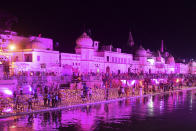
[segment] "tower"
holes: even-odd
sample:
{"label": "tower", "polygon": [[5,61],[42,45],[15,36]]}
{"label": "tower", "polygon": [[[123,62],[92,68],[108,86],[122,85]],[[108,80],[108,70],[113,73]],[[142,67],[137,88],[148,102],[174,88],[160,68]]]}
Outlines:
{"label": "tower", "polygon": [[132,35],[132,33],[130,31],[129,33],[128,46],[130,47],[134,46],[134,41]]}
{"label": "tower", "polygon": [[164,51],[164,43],[162,39],[161,41],[161,53],[165,52]]}

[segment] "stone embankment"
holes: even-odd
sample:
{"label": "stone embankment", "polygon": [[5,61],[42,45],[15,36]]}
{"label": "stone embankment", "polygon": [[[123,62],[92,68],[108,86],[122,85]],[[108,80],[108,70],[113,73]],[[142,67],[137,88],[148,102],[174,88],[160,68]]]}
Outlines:
{"label": "stone embankment", "polygon": [[[154,95],[165,94],[173,92],[178,92],[184,90],[191,90],[196,89],[196,87],[184,87],[181,89],[175,89],[172,91],[158,91],[155,93],[150,92],[144,95],[145,94],[140,94],[139,90],[137,90],[135,91],[135,95],[133,95],[131,90],[129,90],[129,92],[126,97],[126,94],[123,94],[120,98],[118,95],[118,90],[117,88],[113,88],[109,89],[109,97],[107,101],[105,98],[105,90],[103,89],[97,88],[99,89],[93,89],[92,94],[92,98],[91,100],[88,98],[83,101],[81,98],[81,91],[79,90],[73,90],[67,89],[62,91],[62,100],[61,104],[58,105],[58,107],[47,107],[43,105],[43,100],[42,96],[39,96],[39,102],[38,104],[33,106],[33,110],[28,110],[27,104],[26,106],[25,103],[23,107],[24,109],[23,110],[19,110],[7,113],[2,113],[0,116],[0,118],[11,117],[9,116],[25,115],[33,113],[38,113],[51,111],[58,110],[63,110],[84,106],[98,104],[103,103],[107,103],[115,101],[118,101],[126,99],[133,99],[141,97],[145,97]],[[26,96],[24,96],[24,100]]]}

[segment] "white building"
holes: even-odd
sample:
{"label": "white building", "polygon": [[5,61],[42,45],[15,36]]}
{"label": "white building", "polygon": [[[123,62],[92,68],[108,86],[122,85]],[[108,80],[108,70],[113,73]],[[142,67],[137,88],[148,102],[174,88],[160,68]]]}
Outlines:
{"label": "white building", "polygon": [[[131,54],[127,53],[122,53],[121,48],[114,48],[110,45],[101,47],[99,47],[99,42],[93,40],[84,32],[76,41],[75,54],[67,53],[59,53],[59,51],[53,51],[53,40],[51,39],[33,36],[29,37],[22,37],[13,32],[6,32],[6,34],[0,35],[3,47],[4,50],[11,56],[9,60],[12,68],[12,72],[16,73],[21,72],[52,72],[56,74],[72,74],[72,72],[85,73],[92,72],[97,73],[106,72],[106,68],[111,70],[109,72],[118,73],[125,73],[129,72],[138,73],[142,72],[145,73],[186,73],[190,72],[188,64],[179,63],[175,63],[174,57],[163,51],[157,53],[146,50],[141,46]],[[15,50],[10,50],[7,48],[11,45],[9,44],[17,46]],[[131,47],[134,45],[133,40],[132,41]]]}

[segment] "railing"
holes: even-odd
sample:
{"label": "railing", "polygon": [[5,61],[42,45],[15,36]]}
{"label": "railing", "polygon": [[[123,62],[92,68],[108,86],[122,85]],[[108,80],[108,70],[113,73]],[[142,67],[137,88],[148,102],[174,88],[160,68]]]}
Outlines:
{"label": "railing", "polygon": [[[74,81],[75,80],[77,81],[78,77],[75,77],[77,79],[73,79],[74,77],[72,76],[16,76],[8,77],[8,76],[1,79],[6,80],[17,80],[19,85],[27,84],[31,84],[33,83],[42,85],[49,82],[50,83],[62,83],[66,84]],[[132,79],[137,80],[146,79],[144,78],[153,79],[159,79],[157,78],[167,79],[171,77],[176,78],[187,78],[196,79],[196,76],[194,75],[180,75],[172,74],[174,75],[158,74],[145,74],[141,75],[133,74],[125,74],[115,75],[113,74],[109,77],[112,79],[123,79],[130,80]],[[92,81],[90,82],[98,81],[102,81],[102,75],[98,75],[88,74],[87,75],[83,75],[80,80],[85,81]]]}
{"label": "railing", "polygon": [[6,80],[17,80],[19,85],[29,84],[33,84],[31,83],[42,85],[48,83],[46,82],[55,83],[67,83],[71,82],[72,76],[13,76],[11,77],[7,78],[9,79],[3,79]]}

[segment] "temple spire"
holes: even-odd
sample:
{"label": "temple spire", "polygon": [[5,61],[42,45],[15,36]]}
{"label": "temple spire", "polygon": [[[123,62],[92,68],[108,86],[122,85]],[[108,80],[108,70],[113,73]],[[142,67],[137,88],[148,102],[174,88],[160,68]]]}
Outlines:
{"label": "temple spire", "polygon": [[130,47],[134,46],[134,41],[132,35],[132,33],[130,31],[129,33],[128,46]]}
{"label": "temple spire", "polygon": [[161,41],[161,53],[165,52],[164,51],[164,43],[162,39]]}

